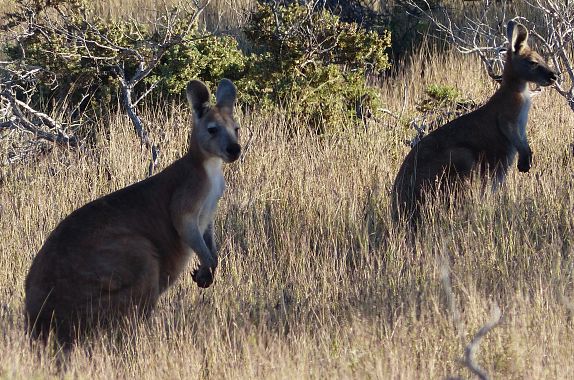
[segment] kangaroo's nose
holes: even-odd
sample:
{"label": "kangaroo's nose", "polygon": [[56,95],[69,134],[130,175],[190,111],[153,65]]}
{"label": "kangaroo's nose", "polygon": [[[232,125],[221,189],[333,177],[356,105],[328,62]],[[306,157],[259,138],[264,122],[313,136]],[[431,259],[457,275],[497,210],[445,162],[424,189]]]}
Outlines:
{"label": "kangaroo's nose", "polygon": [[226,150],[228,152],[227,153],[232,160],[236,160],[239,156],[241,151],[241,147],[239,144],[235,143],[233,143],[228,146]]}

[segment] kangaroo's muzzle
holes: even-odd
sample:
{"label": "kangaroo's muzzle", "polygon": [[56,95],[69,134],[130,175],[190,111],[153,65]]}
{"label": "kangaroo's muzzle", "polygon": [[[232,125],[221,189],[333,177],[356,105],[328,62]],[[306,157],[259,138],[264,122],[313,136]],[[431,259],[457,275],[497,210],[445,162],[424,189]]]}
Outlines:
{"label": "kangaroo's muzzle", "polygon": [[227,160],[228,162],[232,162],[238,159],[240,155],[241,151],[241,147],[238,143],[234,143],[227,146],[226,150]]}

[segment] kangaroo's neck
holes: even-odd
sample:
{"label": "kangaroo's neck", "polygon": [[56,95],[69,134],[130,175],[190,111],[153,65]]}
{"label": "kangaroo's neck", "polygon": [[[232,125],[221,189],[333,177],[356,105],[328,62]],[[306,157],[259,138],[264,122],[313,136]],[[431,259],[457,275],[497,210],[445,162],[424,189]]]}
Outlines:
{"label": "kangaroo's neck", "polygon": [[519,93],[523,93],[528,90],[528,82],[519,76],[515,71],[513,67],[512,62],[509,62],[505,65],[502,77],[502,81],[500,89],[504,89],[506,92]]}
{"label": "kangaroo's neck", "polygon": [[498,122],[503,122],[504,125],[512,125],[518,129],[520,135],[525,135],[526,125],[528,120],[528,116],[531,106],[531,93],[526,83],[523,87],[519,87],[514,84],[510,86],[503,84],[491,99],[487,107],[492,114],[496,115]]}
{"label": "kangaroo's neck", "polygon": [[201,147],[192,134],[190,141],[189,147],[186,156],[187,161],[194,164],[194,166],[202,166],[204,162],[210,158]]}
{"label": "kangaroo's neck", "polygon": [[222,172],[223,160],[219,157],[213,156],[206,153],[192,136],[190,143],[189,149],[186,155],[186,161],[190,163],[192,166],[197,168],[202,167],[205,171],[207,175],[210,179],[220,176]]}
{"label": "kangaroo's neck", "polygon": [[515,146],[522,145],[527,145],[526,134],[526,127],[531,106],[531,93],[528,86],[528,82],[514,75],[513,70],[506,65],[503,75],[503,79],[500,87],[493,96],[489,102],[489,110],[497,119],[497,124],[505,136],[509,138]]}
{"label": "kangaroo's neck", "polygon": [[202,163],[202,164],[208,176],[212,182],[215,177],[218,177],[222,175],[223,160],[221,158],[217,157],[212,157],[205,159]]}
{"label": "kangaroo's neck", "polygon": [[495,107],[498,112],[503,114],[508,118],[512,119],[516,118],[525,119],[530,108],[531,100],[531,93],[528,86],[528,82],[515,74],[511,66],[507,65],[503,73],[502,83],[500,87],[493,96],[490,101],[491,105]]}

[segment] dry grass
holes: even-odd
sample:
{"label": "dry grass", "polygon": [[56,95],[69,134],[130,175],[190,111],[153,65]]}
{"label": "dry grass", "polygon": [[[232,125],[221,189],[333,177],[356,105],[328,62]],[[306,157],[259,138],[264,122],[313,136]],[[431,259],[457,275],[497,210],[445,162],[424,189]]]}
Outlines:
{"label": "dry grass", "polygon": [[4,15],[4,14],[14,10],[15,6],[16,0],[0,0],[0,15]]}
{"label": "dry grass", "polygon": [[[574,140],[574,115],[552,91],[544,91],[535,101],[528,126],[536,163],[528,175],[513,170],[505,187],[495,194],[473,191],[465,204],[454,213],[431,208],[428,222],[414,241],[409,243],[404,230],[389,219],[389,189],[407,148],[401,143],[413,132],[398,126],[391,117],[367,129],[350,127],[338,134],[318,137],[304,133],[289,138],[281,113],[240,115],[242,125],[253,130],[254,140],[244,160],[226,168],[228,186],[216,218],[216,236],[221,248],[221,269],[215,284],[205,291],[195,287],[189,272],[164,295],[153,319],[140,323],[137,329],[92,340],[75,349],[65,375],[69,378],[280,378],[443,378],[450,375],[471,375],[458,361],[474,333],[488,318],[491,301],[499,303],[505,320],[485,338],[477,359],[495,379],[568,378],[574,371],[573,287],[574,253],[574,158],[567,145]],[[109,139],[102,138],[94,154],[80,156],[56,150],[34,164],[2,167],[0,187],[0,317],[4,334],[0,336],[0,378],[41,378],[57,376],[52,353],[30,349],[23,333],[23,284],[27,269],[47,235],[65,215],[85,202],[144,177],[147,165],[125,116],[111,117]],[[480,103],[493,92],[496,86],[486,79],[477,60],[449,53],[424,62],[417,58],[400,76],[381,84],[388,109],[410,113],[427,84],[450,84]],[[148,111],[144,116],[162,147],[163,166],[183,153],[189,126],[188,109]],[[448,310],[440,276],[444,256],[450,261],[454,296],[462,323],[456,327]]]}
{"label": "dry grass", "polygon": [[[132,0],[128,1],[116,0],[100,0],[93,3],[94,9],[97,14],[103,17],[113,19],[124,17],[134,18],[143,21],[152,19],[155,12],[174,7],[191,7],[191,1],[179,0]],[[201,21],[208,30],[233,30],[247,21],[249,10],[255,5],[255,0],[200,0],[200,5],[209,2]]]}

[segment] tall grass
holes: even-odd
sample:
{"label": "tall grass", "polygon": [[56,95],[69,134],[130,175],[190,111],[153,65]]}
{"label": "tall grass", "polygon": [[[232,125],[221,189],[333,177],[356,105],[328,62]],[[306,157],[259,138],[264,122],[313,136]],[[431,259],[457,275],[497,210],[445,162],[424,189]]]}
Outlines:
{"label": "tall grass", "polygon": [[[191,1],[173,0],[132,0],[128,1],[114,0],[101,0],[92,3],[95,13],[105,18],[114,19],[127,17],[136,19],[143,22],[153,19],[152,15],[156,12],[175,7],[191,7]],[[204,14],[201,20],[204,27],[211,31],[231,31],[236,33],[236,28],[246,23],[248,17],[249,11],[255,5],[255,0],[203,0],[198,2],[200,5],[207,4]]]}
{"label": "tall grass", "polygon": [[[475,331],[487,321],[492,301],[499,304],[504,314],[503,323],[485,338],[477,359],[494,378],[568,378],[574,371],[573,287],[574,219],[574,158],[568,145],[574,140],[574,113],[549,89],[535,99],[529,122],[529,135],[536,159],[529,175],[512,171],[505,186],[495,194],[474,187],[462,206],[451,211],[431,206],[425,225],[413,240],[389,215],[389,190],[407,147],[402,143],[413,133],[391,116],[365,126],[342,126],[340,134],[316,136],[278,113],[253,112],[239,115],[243,133],[254,132],[244,160],[225,167],[228,186],[216,217],[216,238],[221,247],[221,267],[214,285],[205,291],[197,288],[191,279],[192,264],[182,279],[164,294],[154,316],[130,331],[102,335],[77,347],[63,376],[74,378],[342,378],[441,378],[452,375],[471,375],[458,361]],[[82,155],[55,149],[36,162],[2,167],[0,186],[0,338],[0,378],[43,378],[57,375],[53,352],[29,346],[23,331],[23,282],[32,259],[49,233],[64,216],[88,201],[145,177],[148,157],[141,152],[126,116],[112,115],[109,125],[103,125],[96,148]],[[421,54],[397,77],[380,84],[387,108],[397,114],[411,114],[428,83],[451,85],[480,103],[495,90],[475,59],[450,53],[442,55]],[[191,121],[187,108],[167,104],[165,109],[149,110],[142,115],[154,138],[162,146],[162,166],[183,155]],[[440,281],[445,262],[449,262],[455,305],[460,314],[460,325],[454,322]],[[301,132],[293,135],[289,130],[295,127]]]}

